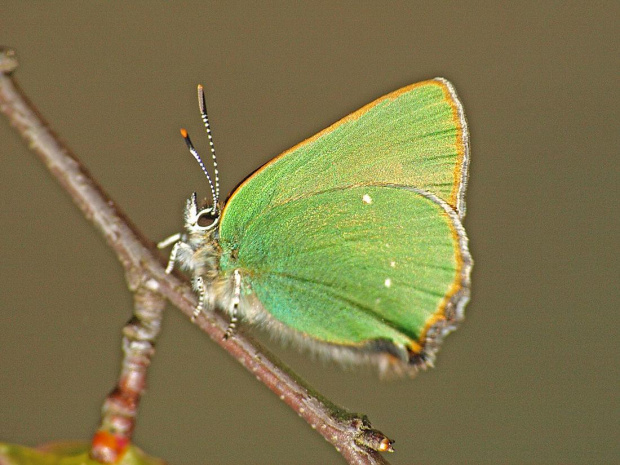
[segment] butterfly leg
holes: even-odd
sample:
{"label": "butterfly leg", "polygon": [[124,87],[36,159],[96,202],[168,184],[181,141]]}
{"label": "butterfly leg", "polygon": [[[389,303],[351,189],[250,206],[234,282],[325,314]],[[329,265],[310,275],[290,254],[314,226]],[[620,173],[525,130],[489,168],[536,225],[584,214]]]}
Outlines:
{"label": "butterfly leg", "polygon": [[166,274],[170,274],[174,267],[177,257],[179,249],[182,245],[181,240],[181,234],[175,234],[162,241],[157,244],[157,249],[163,249],[167,247],[172,244],[174,244],[169,256],[169,259],[165,271]]}
{"label": "butterfly leg", "polygon": [[200,276],[194,277],[194,288],[198,294],[198,304],[195,309],[191,318],[191,321],[194,322],[199,315],[204,311],[205,293],[204,279]]}
{"label": "butterfly leg", "polygon": [[231,315],[231,319],[227,329],[224,335],[224,339],[229,339],[235,332],[238,321],[238,311],[240,303],[241,287],[241,276],[239,270],[233,270],[233,283],[234,287],[233,292],[233,297],[230,304],[230,309],[229,314]]}

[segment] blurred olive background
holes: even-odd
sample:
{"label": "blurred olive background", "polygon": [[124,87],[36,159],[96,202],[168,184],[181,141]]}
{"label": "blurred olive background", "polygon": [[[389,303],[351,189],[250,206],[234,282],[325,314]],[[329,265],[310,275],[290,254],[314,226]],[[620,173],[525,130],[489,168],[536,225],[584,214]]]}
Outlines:
{"label": "blurred olive background", "polygon": [[[0,44],[16,48],[21,64],[16,76],[31,99],[117,203],[154,242],[181,229],[183,203],[192,190],[207,195],[207,184],[179,135],[178,128],[187,127],[203,154],[208,154],[195,97],[196,83],[205,84],[224,192],[275,155],[376,98],[405,85],[436,76],[450,78],[462,98],[471,129],[472,156],[466,225],[475,262],[472,295],[464,325],[447,339],[435,368],[411,380],[380,382],[373,373],[344,371],[275,346],[276,352],[315,387],[338,404],[369,415],[373,425],[395,439],[397,452],[388,457],[393,464],[500,463],[620,463],[619,343],[618,286],[619,7],[618,2],[393,2],[383,5],[373,2],[264,2],[28,2],[4,0],[0,20]],[[102,400],[113,385],[119,368],[121,329],[131,314],[132,299],[114,255],[3,118],[0,124],[0,244],[0,439],[31,445],[63,439],[88,439],[96,427]],[[310,464],[343,463],[338,453],[278,399],[171,306],[167,313],[134,438],[138,446],[175,464]]]}

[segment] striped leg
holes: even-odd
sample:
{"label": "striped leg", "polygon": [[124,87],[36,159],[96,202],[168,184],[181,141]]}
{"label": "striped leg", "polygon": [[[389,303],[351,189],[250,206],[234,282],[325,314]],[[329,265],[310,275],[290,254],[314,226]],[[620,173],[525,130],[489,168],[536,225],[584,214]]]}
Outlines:
{"label": "striped leg", "polygon": [[191,321],[194,322],[199,315],[204,311],[205,292],[204,281],[201,276],[197,276],[194,280],[194,287],[198,294],[198,298],[199,298],[197,307],[196,307],[192,316]]}
{"label": "striped leg", "polygon": [[224,335],[224,339],[228,339],[234,335],[238,321],[238,311],[240,303],[241,285],[241,276],[239,270],[234,270],[233,275],[234,286],[233,295],[230,311],[231,319],[228,327]]}

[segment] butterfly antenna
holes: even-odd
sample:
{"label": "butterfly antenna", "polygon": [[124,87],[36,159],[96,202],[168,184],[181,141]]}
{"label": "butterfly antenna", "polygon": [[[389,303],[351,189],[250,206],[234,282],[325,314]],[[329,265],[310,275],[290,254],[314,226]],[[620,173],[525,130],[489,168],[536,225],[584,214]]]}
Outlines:
{"label": "butterfly antenna", "polygon": [[200,156],[194,147],[188,134],[187,130],[182,128],[180,131],[182,136],[185,141],[188,148],[190,152],[194,157],[200,166],[203,172],[206,176],[208,180],[210,187],[212,195],[214,208],[217,209],[217,203],[218,197],[212,181],[210,176]]}
{"label": "butterfly antenna", "polygon": [[198,94],[199,106],[202,119],[207,133],[214,167],[215,183],[215,203],[216,205],[220,195],[219,184],[219,174],[218,170],[214,144],[207,113],[206,102],[203,85],[198,84]]}

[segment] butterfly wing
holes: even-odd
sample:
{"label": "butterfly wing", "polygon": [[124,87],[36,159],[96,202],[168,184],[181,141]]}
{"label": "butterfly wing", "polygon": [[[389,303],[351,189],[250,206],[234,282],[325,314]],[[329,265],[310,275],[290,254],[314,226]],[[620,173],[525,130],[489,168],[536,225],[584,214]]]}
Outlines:
{"label": "butterfly wing", "polygon": [[232,194],[222,214],[220,226],[221,268],[224,273],[237,268],[243,270],[244,282],[258,298],[269,315],[286,327],[313,340],[345,347],[381,345],[408,362],[413,356],[433,353],[424,347],[430,332],[441,332],[457,320],[467,299],[471,261],[467,248],[467,240],[460,221],[464,213],[464,191],[467,174],[467,133],[462,109],[450,84],[438,79],[409,86],[379,99],[276,158],[252,175]]}
{"label": "butterfly wing", "polygon": [[465,212],[464,195],[467,177],[469,144],[466,123],[462,107],[451,84],[442,77],[408,86],[387,95],[365,106],[312,137],[276,157],[244,181],[231,195],[224,211],[224,218],[229,210],[234,210],[234,222],[238,230],[243,230],[247,222],[258,216],[265,210],[300,196],[333,188],[361,185],[391,183],[415,187],[432,193],[452,206],[462,219]]}

